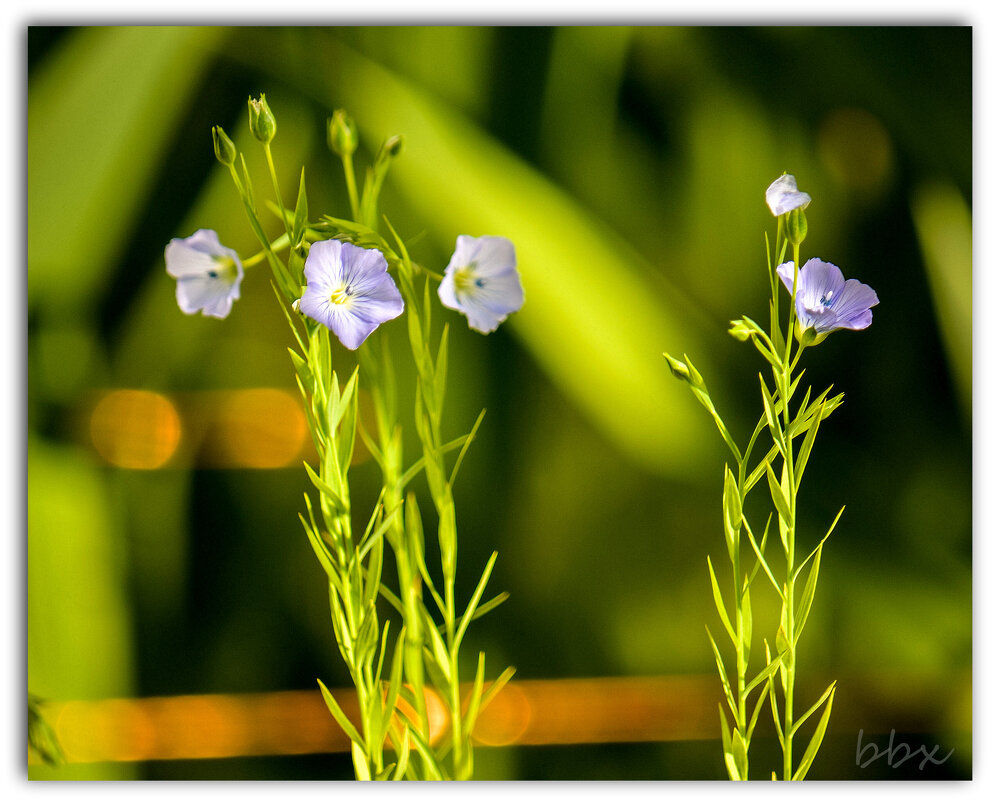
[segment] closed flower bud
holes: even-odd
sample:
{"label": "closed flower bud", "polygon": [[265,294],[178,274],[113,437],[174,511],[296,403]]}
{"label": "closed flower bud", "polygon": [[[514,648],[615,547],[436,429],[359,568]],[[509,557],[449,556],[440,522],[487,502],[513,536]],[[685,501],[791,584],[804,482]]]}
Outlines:
{"label": "closed flower bud", "polygon": [[754,327],[742,320],[733,320],[731,329],[729,329],[730,335],[742,342],[749,340],[752,335],[756,332]]}
{"label": "closed flower bud", "polygon": [[806,237],[808,228],[807,219],[803,208],[799,208],[787,213],[784,226],[785,234],[790,244],[794,245],[798,245],[802,243]]}
{"label": "closed flower bud", "polygon": [[331,150],[340,156],[344,157],[352,155],[358,147],[358,135],[354,120],[342,108],[334,111],[333,116],[327,120],[327,142]]}
{"label": "closed flower bud", "polygon": [[274,138],[276,134],[276,121],[268,105],[264,94],[261,94],[258,100],[249,98],[249,127],[254,137],[264,144],[269,144]]}
{"label": "closed flower bud", "polygon": [[230,166],[234,164],[236,158],[237,152],[236,148],[233,142],[223,130],[220,126],[214,126],[212,130],[213,142],[215,154],[219,162],[226,166]]}
{"label": "closed flower bud", "polygon": [[686,364],[672,357],[664,352],[664,356],[672,373],[677,378],[692,384],[692,376]]}
{"label": "closed flower bud", "polygon": [[386,141],[383,146],[383,151],[388,154],[389,157],[394,158],[400,154],[404,143],[404,138],[400,135],[395,135]]}

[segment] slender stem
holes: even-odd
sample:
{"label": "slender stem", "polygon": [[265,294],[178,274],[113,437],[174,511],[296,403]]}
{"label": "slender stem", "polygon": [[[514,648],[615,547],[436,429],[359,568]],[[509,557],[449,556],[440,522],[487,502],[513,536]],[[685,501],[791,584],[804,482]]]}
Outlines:
{"label": "slender stem", "polygon": [[[260,263],[266,259],[267,255],[267,251],[263,249],[249,258],[242,260],[242,267],[248,269]],[[288,247],[290,240],[288,234],[284,234],[271,243],[271,249],[273,253],[278,253],[284,250]]]}
{"label": "slender stem", "polygon": [[342,162],[345,176],[345,180],[353,219],[358,222],[369,225],[369,221],[361,220],[360,206],[353,164],[352,154],[346,153],[342,155]]}
{"label": "slender stem", "polygon": [[[790,401],[791,375],[803,348],[800,344],[794,364],[791,360],[791,344],[794,333],[796,307],[794,301],[790,305],[788,332],[786,336],[785,357],[783,361],[783,373],[781,381],[782,426],[785,437],[786,452],[782,469],[782,483],[787,482],[787,500],[789,505],[790,519],[787,532],[785,593],[785,636],[790,653],[785,669],[784,704],[784,735],[783,780],[791,780],[793,755],[794,690],[797,661],[795,638],[795,547],[797,519],[797,490],[795,483],[793,436],[790,432]],[[793,244],[794,259],[793,296],[797,289],[799,252],[799,244]]]}
{"label": "slender stem", "polygon": [[286,232],[290,234],[292,230],[289,224],[288,217],[279,188],[275,167],[270,145],[266,143],[264,149],[274,191],[281,214]]}

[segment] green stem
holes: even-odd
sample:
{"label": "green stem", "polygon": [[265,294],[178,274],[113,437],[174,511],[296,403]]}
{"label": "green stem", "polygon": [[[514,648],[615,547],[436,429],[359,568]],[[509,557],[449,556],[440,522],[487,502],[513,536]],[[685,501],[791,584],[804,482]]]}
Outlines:
{"label": "green stem", "polygon": [[274,191],[283,221],[286,232],[291,235],[292,231],[288,221],[288,216],[282,200],[282,198],[278,183],[275,167],[270,145],[267,142],[264,146],[264,150],[273,186]]}
{"label": "green stem", "polygon": [[[787,482],[790,522],[787,530],[785,595],[785,636],[790,653],[784,672],[784,729],[783,780],[791,780],[793,756],[794,689],[797,666],[797,651],[795,641],[795,553],[797,518],[797,489],[795,485],[794,454],[793,437],[790,432],[790,398],[791,376],[803,349],[800,343],[794,364],[791,359],[791,345],[794,334],[796,311],[795,302],[790,303],[789,319],[780,388],[782,409],[782,427],[785,437],[786,452],[783,456],[782,483]],[[794,259],[793,294],[797,288],[799,254],[799,244],[793,244]]]}
{"label": "green stem", "polygon": [[364,224],[370,224],[369,221],[362,220],[359,199],[353,164],[352,154],[346,153],[342,157],[342,162],[345,176],[345,180],[353,219],[357,222]]}

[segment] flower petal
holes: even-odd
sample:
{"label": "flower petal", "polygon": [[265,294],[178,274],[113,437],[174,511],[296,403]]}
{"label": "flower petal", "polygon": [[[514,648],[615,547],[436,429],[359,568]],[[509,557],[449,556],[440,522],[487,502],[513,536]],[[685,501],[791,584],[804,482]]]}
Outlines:
{"label": "flower petal", "polygon": [[438,289],[438,295],[443,305],[467,315],[469,327],[482,333],[487,333],[495,329],[511,313],[520,309],[524,301],[524,294],[517,269],[515,249],[511,241],[503,237],[493,236],[473,237],[461,234],[457,239],[455,249]]}
{"label": "flower petal", "polygon": [[765,197],[768,206],[774,216],[780,216],[792,210],[808,206],[811,201],[811,196],[806,193],[798,191],[796,180],[794,176],[789,174],[784,174],[774,181],[766,190]]}
{"label": "flower petal", "polygon": [[828,302],[832,299],[838,300],[844,288],[845,281],[841,270],[836,265],[814,258],[807,261],[799,273],[796,299],[810,307],[826,304],[831,307],[833,303]]}
{"label": "flower petal", "polygon": [[204,276],[190,276],[177,279],[176,296],[180,310],[187,314],[193,314],[201,310],[203,315],[222,319],[227,317],[231,310],[233,301],[239,298],[239,288],[236,284],[232,286],[218,279]]}
{"label": "flower petal", "polygon": [[189,315],[201,311],[206,316],[225,318],[230,313],[233,302],[241,296],[239,288],[245,272],[235,251],[220,244],[216,231],[201,229],[189,237],[172,239],[165,249],[166,270],[169,275],[177,279],[176,298],[181,311]]}
{"label": "flower petal", "polygon": [[854,279],[846,280],[842,293],[833,307],[838,320],[842,322],[842,327],[858,330],[865,328],[872,322],[871,308],[879,303],[878,295],[871,287]]}
{"label": "flower petal", "polygon": [[334,240],[325,240],[312,244],[304,268],[307,283],[299,307],[301,312],[330,328],[347,348],[354,350],[382,323],[399,316],[404,311],[404,301],[388,270],[388,264],[381,252]]}
{"label": "flower petal", "polygon": [[794,261],[788,261],[778,266],[776,270],[787,290],[791,294],[793,294],[794,266]]}

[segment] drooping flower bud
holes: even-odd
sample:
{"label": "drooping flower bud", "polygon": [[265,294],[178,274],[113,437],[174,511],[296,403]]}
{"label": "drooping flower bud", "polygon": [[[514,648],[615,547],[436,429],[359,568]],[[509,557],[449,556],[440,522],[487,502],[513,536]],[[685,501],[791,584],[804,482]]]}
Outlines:
{"label": "drooping flower bud", "polygon": [[358,135],[355,123],[349,114],[342,109],[336,109],[327,122],[327,143],[331,150],[340,156],[345,157],[352,155],[358,147]]}
{"label": "drooping flower bud", "polygon": [[267,103],[264,92],[258,99],[249,98],[249,126],[252,133],[261,143],[268,144],[273,140],[276,134],[276,120]]}
{"label": "drooping flower bud", "polygon": [[230,166],[234,164],[237,154],[237,150],[233,142],[220,126],[214,126],[212,130],[213,144],[216,157],[220,163],[226,166]]}
{"label": "drooping flower bud", "polygon": [[751,336],[756,333],[756,329],[749,323],[741,319],[732,321],[732,326],[729,330],[729,334],[738,340],[742,342],[749,340]]}

